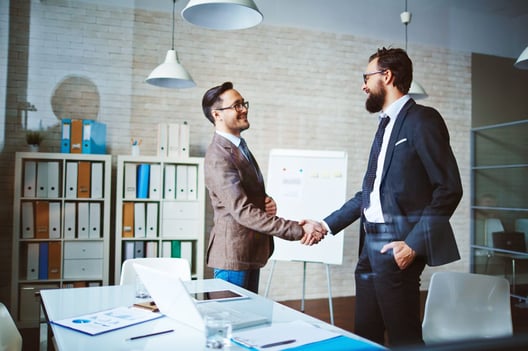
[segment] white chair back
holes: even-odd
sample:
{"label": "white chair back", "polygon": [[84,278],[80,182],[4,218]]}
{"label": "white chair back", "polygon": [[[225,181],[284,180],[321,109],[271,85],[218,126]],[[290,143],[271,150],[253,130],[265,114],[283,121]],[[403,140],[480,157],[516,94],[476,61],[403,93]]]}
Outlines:
{"label": "white chair back", "polygon": [[18,351],[22,350],[22,339],[21,335],[14,322],[8,310],[4,304],[0,302],[0,351]]}
{"label": "white chair back", "polygon": [[484,338],[511,336],[513,332],[510,301],[510,288],[509,283],[505,278],[478,274],[455,272],[437,272],[432,275],[426,301],[422,328],[424,340],[426,344]]}
{"label": "white chair back", "polygon": [[135,262],[179,277],[183,281],[187,281],[191,280],[191,271],[189,262],[185,259],[181,258],[157,257],[153,257],[151,258],[138,258],[125,260],[122,265],[120,281],[120,285],[135,284],[137,277],[133,264]]}

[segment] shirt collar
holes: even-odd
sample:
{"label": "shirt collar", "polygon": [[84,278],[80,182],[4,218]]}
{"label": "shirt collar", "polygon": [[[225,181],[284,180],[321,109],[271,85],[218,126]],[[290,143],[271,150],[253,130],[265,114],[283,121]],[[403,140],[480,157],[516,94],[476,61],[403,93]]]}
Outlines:
{"label": "shirt collar", "polygon": [[405,104],[410,98],[410,96],[408,95],[404,95],[397,100],[392,103],[386,110],[387,111],[382,111],[381,115],[382,114],[387,114],[391,119],[391,121],[395,121],[399,113]]}

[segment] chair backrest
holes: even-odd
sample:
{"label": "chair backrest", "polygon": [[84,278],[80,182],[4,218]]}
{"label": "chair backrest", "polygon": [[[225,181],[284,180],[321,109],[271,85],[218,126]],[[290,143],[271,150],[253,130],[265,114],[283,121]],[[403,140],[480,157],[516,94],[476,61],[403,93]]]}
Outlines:
{"label": "chair backrest", "polygon": [[122,265],[121,271],[120,284],[121,285],[135,284],[137,276],[133,264],[134,262],[172,274],[178,277],[183,281],[187,281],[191,280],[191,271],[189,262],[185,259],[181,258],[157,257],[153,257],[151,258],[137,258],[125,260]]}
{"label": "chair backrest", "polygon": [[21,335],[14,322],[8,310],[4,304],[0,302],[0,351],[17,351],[22,350],[22,339]]}
{"label": "chair backrest", "polygon": [[422,328],[424,340],[426,344],[482,338],[509,336],[513,335],[510,300],[510,290],[509,283],[505,278],[478,274],[455,272],[436,272],[432,275],[426,301]]}
{"label": "chair backrest", "polygon": [[527,247],[528,245],[528,218],[520,218],[515,221],[515,231],[522,232],[523,232],[525,236],[525,240]]}

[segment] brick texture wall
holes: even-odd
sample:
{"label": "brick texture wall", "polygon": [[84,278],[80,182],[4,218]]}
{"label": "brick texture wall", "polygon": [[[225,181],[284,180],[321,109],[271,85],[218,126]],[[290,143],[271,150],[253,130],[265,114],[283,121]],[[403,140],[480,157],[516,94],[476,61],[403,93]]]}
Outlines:
{"label": "brick texture wall", "polygon": [[[201,111],[201,99],[206,89],[230,80],[250,104],[249,119],[252,127],[243,134],[263,169],[267,169],[269,151],[273,148],[344,150],[348,153],[348,197],[360,188],[377,119],[365,111],[361,77],[371,53],[381,46],[400,46],[404,44],[376,39],[264,25],[242,31],[224,32],[203,29],[192,26],[176,16],[175,46],[181,62],[193,76],[198,87],[182,90],[157,88],[143,82],[151,70],[162,62],[171,44],[171,14],[60,0],[11,0],[9,57],[6,111],[6,140],[2,154],[0,186],[6,200],[1,203],[1,231],[0,284],[7,284],[11,265],[11,220],[13,188],[13,152],[25,149],[18,108],[19,102],[30,101],[39,111],[28,112],[30,123],[47,129],[42,151],[59,151],[60,118],[67,116],[98,119],[108,125],[107,150],[114,155],[130,153],[130,137],[143,139],[141,154],[155,154],[157,123],[188,121],[191,127],[191,156],[203,156],[214,130]],[[436,107],[444,117],[451,133],[451,142],[459,164],[466,194],[452,220],[463,259],[441,269],[468,271],[469,267],[469,188],[471,97],[470,54],[431,47],[409,45],[409,53],[414,62],[416,78],[431,96],[422,103]],[[358,226],[356,222],[345,231],[344,264],[330,267],[333,296],[354,295],[353,272],[357,258]],[[300,298],[302,285],[302,263],[277,261],[269,297],[279,300]],[[325,265],[308,263],[306,298],[327,296]],[[269,263],[261,273],[261,290],[263,294],[270,271]],[[426,289],[432,269],[427,268],[422,287]],[[207,207],[207,228],[211,226],[212,211]],[[7,285],[0,291],[7,293]]]}

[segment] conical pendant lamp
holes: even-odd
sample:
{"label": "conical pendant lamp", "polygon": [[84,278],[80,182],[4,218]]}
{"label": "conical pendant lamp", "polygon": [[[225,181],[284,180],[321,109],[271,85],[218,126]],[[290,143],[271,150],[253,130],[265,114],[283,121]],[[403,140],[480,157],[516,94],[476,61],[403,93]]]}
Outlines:
{"label": "conical pendant lamp", "polygon": [[180,64],[177,53],[174,49],[174,37],[175,15],[175,4],[176,0],[173,0],[172,27],[172,48],[168,51],[164,62],[158,66],[153,70],[145,81],[150,84],[160,87],[169,88],[188,88],[196,86],[196,85],[192,78],[185,68]]}
{"label": "conical pendant lamp", "polygon": [[185,8],[181,12],[182,17],[189,22],[195,25],[211,29],[224,30],[234,30],[243,29],[255,26],[262,22],[263,16],[257,7],[253,0],[190,0]]}
{"label": "conical pendant lamp", "polygon": [[523,69],[528,70],[528,47],[526,47],[519,57],[514,66],[519,69]]}
{"label": "conical pendant lamp", "polygon": [[[411,96],[415,100],[427,98],[428,95],[422,85],[417,82],[413,78],[410,88],[407,95]],[[408,35],[408,27],[407,27],[411,20],[412,14],[407,11],[407,0],[405,2],[405,11],[400,14],[401,21],[405,26],[405,50],[407,53]]]}

